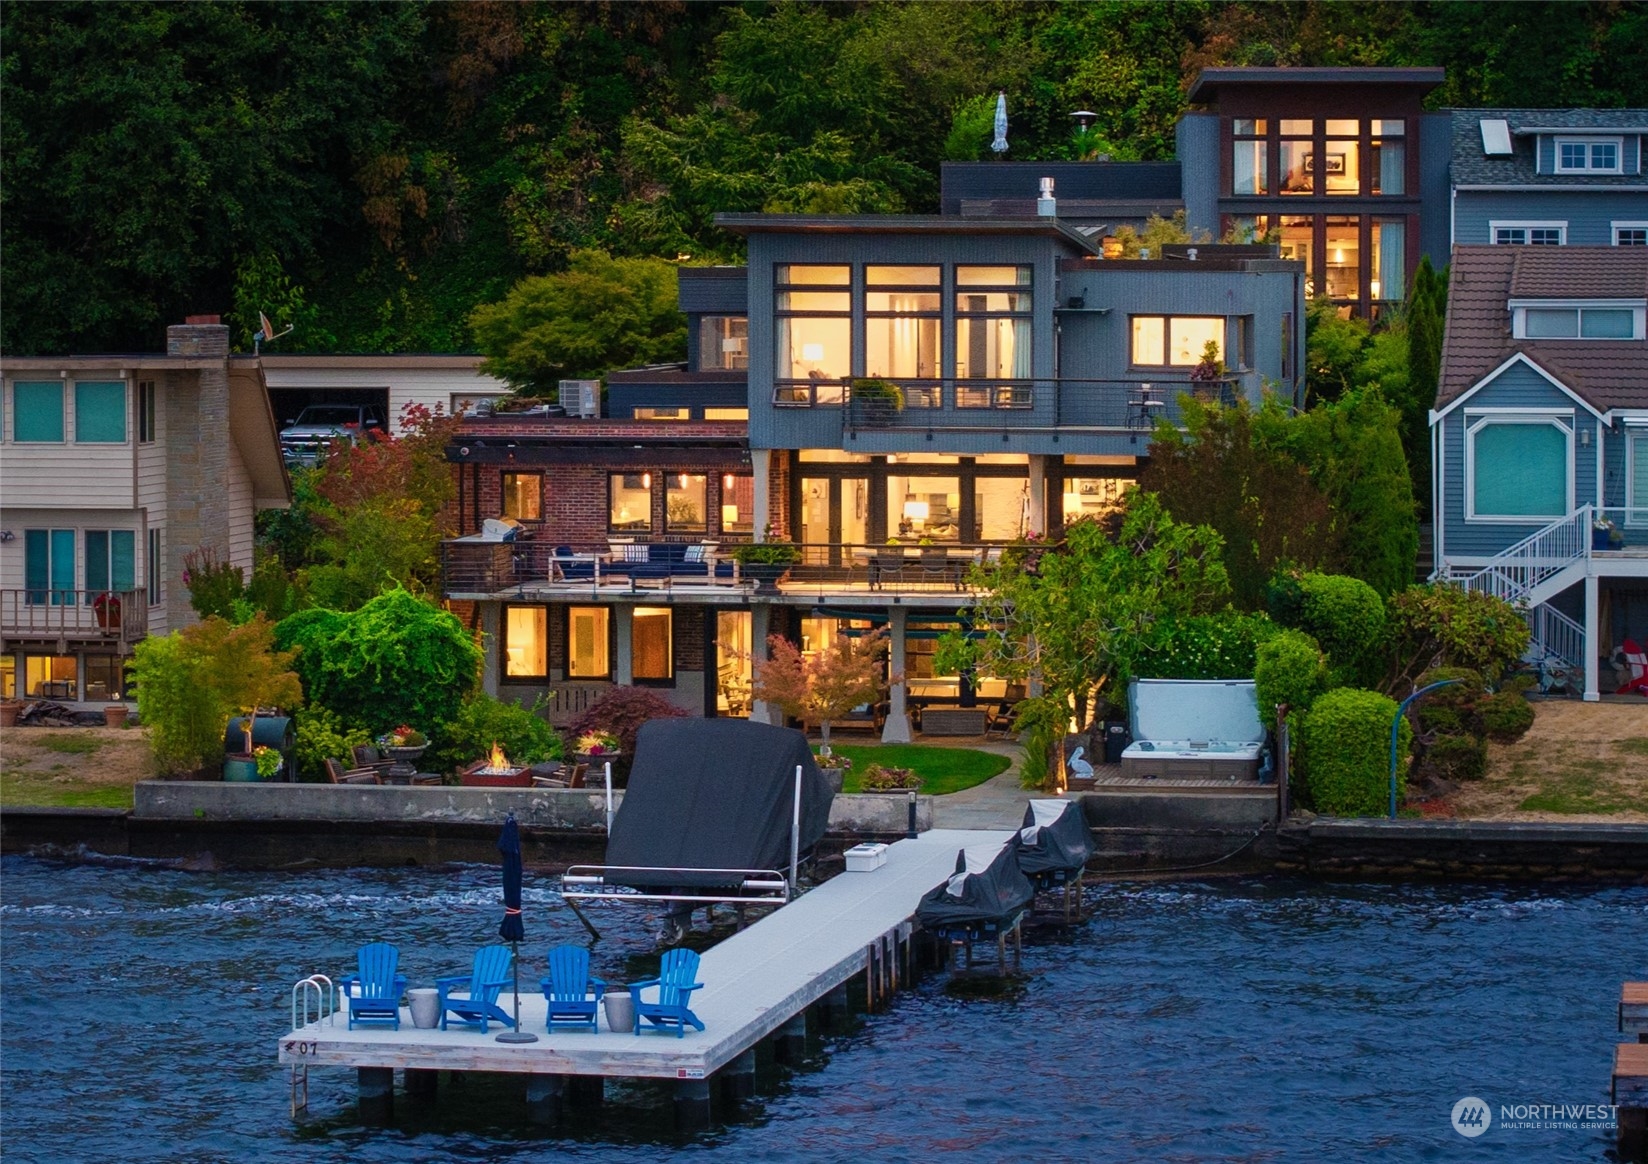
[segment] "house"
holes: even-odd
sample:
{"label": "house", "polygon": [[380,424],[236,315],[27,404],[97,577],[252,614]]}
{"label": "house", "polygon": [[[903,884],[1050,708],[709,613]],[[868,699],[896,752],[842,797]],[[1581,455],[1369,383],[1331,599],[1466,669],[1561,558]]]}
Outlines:
{"label": "house", "polygon": [[1648,247],[1489,245],[1455,247],[1439,391],[1431,422],[1436,574],[1525,606],[1538,650],[1584,671],[1584,698],[1593,700],[1614,686],[1603,679],[1605,664],[1627,635],[1641,641],[1648,632]]}
{"label": "house", "polygon": [[449,415],[493,402],[510,392],[507,384],[481,371],[481,355],[388,354],[370,355],[295,355],[263,353],[260,359],[277,423],[286,428],[310,405],[338,404],[370,406],[388,420],[392,431],[398,432],[404,410],[412,404]]}
{"label": "house", "polygon": [[4,412],[0,443],[0,694],[96,704],[129,697],[122,665],[136,641],[195,621],[183,578],[186,554],[203,546],[251,573],[254,511],[288,506],[291,494],[259,361],[229,355],[229,329],[208,315],[168,329],[165,354],[0,359]]}
{"label": "house", "polygon": [[1643,141],[1648,135],[1648,109],[1477,109],[1452,111],[1452,240],[1455,245],[1648,246],[1648,174],[1643,165]]}

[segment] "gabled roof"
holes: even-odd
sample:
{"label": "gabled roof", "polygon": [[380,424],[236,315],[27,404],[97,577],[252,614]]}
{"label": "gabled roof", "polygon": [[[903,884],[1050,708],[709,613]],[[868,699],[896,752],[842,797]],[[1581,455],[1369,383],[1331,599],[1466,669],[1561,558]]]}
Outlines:
{"label": "gabled roof", "polygon": [[1648,248],[1488,246],[1456,246],[1453,251],[1443,355],[1436,408],[1442,409],[1464,395],[1513,357],[1519,354],[1597,410],[1648,407],[1648,340],[1512,340],[1509,302],[1514,299],[1648,299]]}
{"label": "gabled roof", "polygon": [[[1648,109],[1457,109],[1452,111],[1452,183],[1457,187],[1499,186],[1608,187],[1648,187],[1648,175],[1641,173],[1611,175],[1536,173],[1537,134],[1560,132],[1594,133],[1600,131],[1648,133]],[[1484,121],[1506,121],[1514,150],[1510,156],[1485,156],[1481,126]]]}

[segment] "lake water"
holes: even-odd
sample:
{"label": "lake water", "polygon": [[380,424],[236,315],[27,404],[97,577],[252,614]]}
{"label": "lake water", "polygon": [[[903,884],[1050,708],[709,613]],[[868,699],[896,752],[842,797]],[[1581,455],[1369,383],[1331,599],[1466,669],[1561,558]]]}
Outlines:
{"label": "lake water", "polygon": [[[763,1070],[762,1093],[743,1118],[698,1136],[676,1137],[667,1089],[615,1084],[597,1118],[551,1133],[525,1124],[519,1082],[474,1075],[442,1090],[437,1108],[414,1111],[401,1094],[393,1128],[359,1127],[352,1070],[312,1070],[309,1119],[293,1122],[275,1040],[287,1030],[291,982],[315,970],[344,973],[361,941],[393,940],[414,983],[465,970],[474,947],[491,939],[499,914],[495,870],[478,868],[196,874],[144,862],[61,863],[8,856],[0,867],[0,1022],[4,1161],[345,1162],[569,1160],[652,1161],[667,1153],[714,1161],[859,1160],[1261,1161],[1608,1160],[1612,1131],[1499,1127],[1502,1103],[1606,1104],[1619,982],[1648,977],[1648,889],[1346,884],[1270,879],[1104,885],[1089,891],[1094,918],[1069,936],[1027,944],[1021,975],[1006,985],[930,976],[883,1011],[822,1042],[800,1071]],[[619,983],[650,971],[656,918],[609,913],[594,972]],[[529,974],[535,982],[546,946],[583,935],[544,879],[527,875]],[[1449,1126],[1454,1101],[1471,1094],[1489,1102],[1496,1126],[1467,1141]]]}

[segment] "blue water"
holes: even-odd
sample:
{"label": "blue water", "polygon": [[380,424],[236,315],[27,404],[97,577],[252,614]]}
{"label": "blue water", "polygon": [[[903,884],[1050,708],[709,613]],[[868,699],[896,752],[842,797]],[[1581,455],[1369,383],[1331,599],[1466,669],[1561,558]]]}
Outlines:
{"label": "blue water", "polygon": [[[1648,977],[1648,889],[1340,884],[1268,879],[1111,885],[1090,891],[1093,919],[1067,939],[1032,941],[1019,978],[1006,985],[930,976],[881,1012],[822,1042],[799,1072],[764,1068],[761,1095],[744,1117],[696,1137],[676,1137],[664,1088],[615,1084],[598,1116],[552,1133],[525,1124],[518,1081],[476,1075],[443,1085],[437,1108],[417,1111],[401,1095],[394,1127],[358,1126],[352,1071],[313,1070],[309,1119],[293,1122],[275,1040],[287,1029],[291,982],[317,969],[340,974],[363,939],[395,940],[413,983],[465,969],[472,947],[490,938],[498,916],[495,872],[485,868],[196,874],[145,863],[58,863],[12,857],[0,864],[1,1146],[5,1161],[223,1161],[654,1160],[665,1154],[726,1161],[930,1160],[1213,1161],[1608,1160],[1611,1131],[1497,1128],[1469,1142],[1452,1131],[1448,1113],[1461,1096],[1510,1103],[1606,1103],[1619,982]],[[595,971],[613,982],[645,975],[657,918],[610,914]],[[582,934],[554,893],[529,875],[526,916],[536,978],[544,946]]]}

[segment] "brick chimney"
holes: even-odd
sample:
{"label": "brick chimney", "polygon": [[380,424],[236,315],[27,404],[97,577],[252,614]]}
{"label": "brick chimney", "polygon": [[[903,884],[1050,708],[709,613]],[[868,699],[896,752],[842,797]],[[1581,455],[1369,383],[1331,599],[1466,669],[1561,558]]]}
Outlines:
{"label": "brick chimney", "polygon": [[184,324],[168,326],[167,331],[167,354],[171,356],[194,357],[227,357],[229,350],[229,328],[220,322],[220,317],[216,315],[188,315]]}

